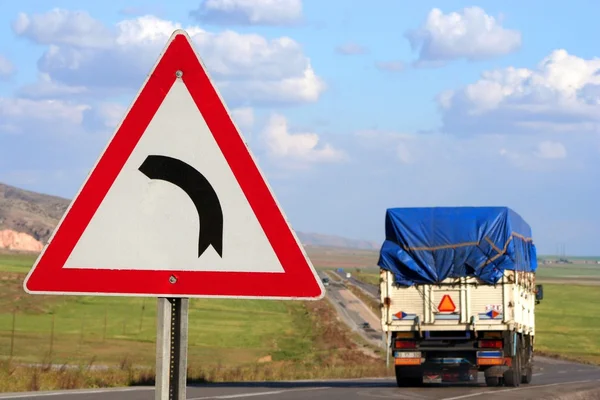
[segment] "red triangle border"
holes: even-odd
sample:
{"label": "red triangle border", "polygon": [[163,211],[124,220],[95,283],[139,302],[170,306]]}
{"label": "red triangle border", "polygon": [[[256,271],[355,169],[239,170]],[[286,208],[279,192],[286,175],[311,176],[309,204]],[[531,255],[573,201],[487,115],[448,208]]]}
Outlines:
{"label": "red triangle border", "polygon": [[[176,297],[228,297],[298,299],[316,300],[322,298],[324,290],[317,275],[313,270],[279,208],[268,186],[236,128],[185,32],[176,31],[129,111],[83,186],[24,282],[24,288],[28,293]],[[255,272],[158,271],[62,268],[68,257],[144,132],[176,79],[177,70],[183,71],[182,79],[221,149],[284,269],[285,273]],[[174,285],[168,281],[172,274],[178,279]]]}

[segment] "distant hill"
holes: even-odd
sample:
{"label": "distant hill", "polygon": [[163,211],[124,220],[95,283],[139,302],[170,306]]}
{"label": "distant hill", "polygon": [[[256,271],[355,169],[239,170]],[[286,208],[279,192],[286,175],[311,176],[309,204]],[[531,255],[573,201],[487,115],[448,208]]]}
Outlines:
{"label": "distant hill", "polygon": [[326,247],[333,247],[370,250],[378,250],[380,246],[379,243],[363,240],[350,239],[338,236],[315,233],[310,233],[296,232],[303,245],[308,245]]}
{"label": "distant hill", "polygon": [[41,194],[17,188],[0,183],[0,231],[7,230],[28,234],[39,242],[46,243],[55,227],[66,210],[69,204],[69,200],[58,197]]}
{"label": "distant hill", "polygon": [[[10,248],[18,250],[39,251],[39,243],[44,244],[48,241],[54,229],[69,206],[70,200],[59,197],[42,194],[21,189],[0,183],[0,248]],[[303,245],[326,247],[335,247],[355,249],[377,249],[379,245],[371,242],[315,233],[296,232]],[[26,235],[32,237],[27,239]]]}

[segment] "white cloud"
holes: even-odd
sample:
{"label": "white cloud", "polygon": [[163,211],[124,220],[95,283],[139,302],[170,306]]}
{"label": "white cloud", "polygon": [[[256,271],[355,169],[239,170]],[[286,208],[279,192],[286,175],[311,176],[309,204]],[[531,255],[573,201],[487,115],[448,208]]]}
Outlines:
{"label": "white cloud", "polygon": [[44,14],[29,15],[25,13],[20,13],[17,18],[12,24],[13,30],[17,35],[25,37],[37,43],[49,45],[58,43],[68,45],[87,48],[92,48],[99,47],[104,48],[111,45],[113,33],[99,21],[94,19],[86,11],[71,11],[56,8]]}
{"label": "white cloud", "polygon": [[278,114],[273,114],[270,118],[263,132],[263,138],[267,146],[269,154],[273,157],[291,163],[301,162],[304,163],[327,162],[336,162],[344,160],[346,156],[345,153],[326,143],[320,146],[320,137],[315,133],[291,133],[286,118]]}
{"label": "white cloud", "polygon": [[[55,87],[57,96],[64,90],[64,86],[86,88],[96,93],[105,94],[109,91],[114,94],[128,93],[139,88],[169,37],[175,29],[182,28],[180,24],[150,16],[121,21],[111,30],[98,28],[82,31],[80,19],[88,20],[73,12],[53,11],[49,13],[32,16],[22,14],[14,25],[15,32],[36,42],[50,45],[37,65],[45,78],[40,83],[47,90]],[[326,88],[325,83],[316,75],[300,45],[289,37],[269,39],[256,34],[242,34],[229,30],[214,34],[196,26],[186,27],[211,75],[228,102],[243,103],[271,104],[280,102],[289,104],[315,102]],[[97,21],[90,25],[97,26]]]}
{"label": "white cloud", "polygon": [[81,124],[83,117],[83,112],[90,107],[86,105],[75,104],[59,100],[44,100],[40,101],[18,98],[0,98],[0,133],[30,134],[47,133],[43,131],[50,131],[62,134],[70,134],[69,130],[63,128]]}
{"label": "white cloud", "polygon": [[120,122],[124,119],[127,108],[120,104],[114,103],[99,103],[84,112],[82,124],[87,130],[92,132],[97,130],[105,132],[114,132],[114,130]]}
{"label": "white cloud", "polygon": [[336,52],[343,55],[356,55],[363,54],[367,52],[367,49],[363,46],[357,43],[352,42],[348,42],[343,44],[336,47]]}
{"label": "white cloud", "polygon": [[0,80],[8,78],[13,75],[13,74],[16,70],[13,64],[5,57],[1,55],[0,56]]}
{"label": "white cloud", "polygon": [[437,67],[445,65],[449,61],[462,58],[473,61],[486,59],[514,52],[520,48],[521,42],[521,32],[504,28],[498,20],[491,16],[486,14],[484,10],[478,7],[463,8],[460,13],[456,12],[445,14],[438,8],[432,9],[423,25],[417,29],[407,31],[405,36],[409,41],[413,50],[419,50],[419,57],[416,65],[426,67]]}
{"label": "white cloud", "polygon": [[23,135],[34,142],[40,137],[73,137],[86,132],[107,132],[112,131],[124,116],[126,109],[122,105],[115,103],[97,103],[93,105],[56,99],[44,99],[12,98],[0,97],[0,135],[4,134]]}
{"label": "white cloud", "polygon": [[462,134],[479,133],[527,133],[531,132],[550,133],[581,132],[600,132],[600,58],[584,59],[569,54],[564,50],[555,50],[540,62],[535,69],[509,67],[504,69],[484,72],[479,80],[460,89],[442,92],[438,97],[438,103],[443,114],[443,131]]}
{"label": "white cloud", "polygon": [[200,22],[212,24],[231,25],[264,25],[273,26],[290,25],[298,23],[302,17],[302,0],[202,0],[198,8],[189,14]]}
{"label": "white cloud", "polygon": [[293,104],[301,102],[315,102],[319,99],[322,92],[326,89],[326,85],[315,73],[310,65],[303,71],[302,76],[289,77],[278,80],[257,80],[237,81],[233,80],[221,81],[219,87],[229,98],[236,99],[242,99],[247,102],[251,102],[258,105],[267,104],[278,104],[280,105]]}
{"label": "white cloud", "polygon": [[89,94],[88,88],[81,86],[70,86],[52,80],[49,74],[45,73],[39,73],[37,82],[33,84],[28,84],[21,86],[17,92],[17,96],[32,99],[51,99],[57,97],[75,96]]}
{"label": "white cloud", "polygon": [[535,153],[537,157],[547,159],[563,159],[567,157],[567,152],[565,147],[562,143],[558,142],[548,141],[544,141],[538,144],[538,149]]}

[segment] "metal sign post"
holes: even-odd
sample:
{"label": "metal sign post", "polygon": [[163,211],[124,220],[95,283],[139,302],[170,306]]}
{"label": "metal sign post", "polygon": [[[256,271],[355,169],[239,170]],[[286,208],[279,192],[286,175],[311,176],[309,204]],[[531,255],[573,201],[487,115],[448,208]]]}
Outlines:
{"label": "metal sign post", "polygon": [[155,400],[186,400],[187,364],[188,330],[189,298],[158,298],[157,307],[156,365]]}

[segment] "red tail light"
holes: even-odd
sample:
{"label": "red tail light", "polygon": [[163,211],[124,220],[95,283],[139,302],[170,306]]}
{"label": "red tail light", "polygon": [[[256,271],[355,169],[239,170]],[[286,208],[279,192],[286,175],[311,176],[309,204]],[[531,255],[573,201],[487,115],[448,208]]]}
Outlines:
{"label": "red tail light", "polygon": [[478,342],[478,347],[481,348],[502,348],[504,343],[500,340],[481,340],[479,341]]}
{"label": "red tail light", "polygon": [[396,340],[395,343],[395,348],[406,349],[410,348],[411,349],[417,348],[416,347],[416,342],[412,341],[400,340]]}

